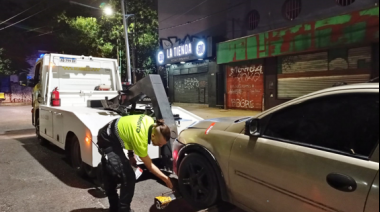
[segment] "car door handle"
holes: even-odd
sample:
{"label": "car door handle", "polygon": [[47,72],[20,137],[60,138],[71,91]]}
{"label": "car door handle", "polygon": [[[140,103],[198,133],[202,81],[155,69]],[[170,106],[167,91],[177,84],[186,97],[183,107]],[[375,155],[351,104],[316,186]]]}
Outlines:
{"label": "car door handle", "polygon": [[334,173],[332,173],[327,176],[327,181],[330,186],[340,191],[347,192],[352,192],[356,191],[357,187],[357,182],[352,177],[342,174]]}

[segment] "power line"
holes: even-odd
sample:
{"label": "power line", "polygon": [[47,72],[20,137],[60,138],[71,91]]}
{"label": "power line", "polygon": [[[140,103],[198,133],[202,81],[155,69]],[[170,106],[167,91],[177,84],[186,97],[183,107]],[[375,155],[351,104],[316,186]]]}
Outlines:
{"label": "power line", "polygon": [[27,9],[12,17],[6,20],[1,23],[0,24],[1,25],[9,21],[9,20],[13,20],[12,19],[17,17],[22,14],[28,11],[41,4],[41,2]]}
{"label": "power line", "polygon": [[28,39],[31,39],[43,36],[52,34],[58,31],[62,30],[63,29],[59,29],[57,30],[51,31],[35,36]]}
{"label": "power line", "polygon": [[4,30],[15,25],[24,21],[37,15],[48,9],[47,7],[46,9],[44,9],[26,18],[21,20],[6,27],[0,29],[0,31]]}
{"label": "power line", "polygon": [[48,25],[45,26],[36,28],[34,28],[29,30],[24,33],[35,31],[39,29],[45,28],[50,26]]}
{"label": "power line", "polygon": [[231,7],[214,13],[204,17],[191,21],[178,25],[170,27],[159,29],[159,31],[161,31],[175,28],[184,26],[190,24],[204,20],[210,17],[220,13],[223,12],[224,12],[239,6],[243,4],[244,3],[241,3],[237,4]]}
{"label": "power line", "polygon": [[161,21],[161,23],[165,22],[167,20],[172,18],[173,17],[178,16],[180,17],[188,13],[198,7],[202,5],[208,1],[210,0],[206,0],[204,1],[190,9],[185,12],[181,14],[176,14],[169,17]]}
{"label": "power line", "polygon": [[69,1],[70,4],[73,4],[85,7],[92,9],[99,10],[101,9],[99,8],[88,5],[73,1]]}

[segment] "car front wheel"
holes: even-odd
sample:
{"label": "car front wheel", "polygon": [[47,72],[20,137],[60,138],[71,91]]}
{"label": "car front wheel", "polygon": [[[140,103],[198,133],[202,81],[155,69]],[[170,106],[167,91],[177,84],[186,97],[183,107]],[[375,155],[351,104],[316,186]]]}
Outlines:
{"label": "car front wheel", "polygon": [[217,204],[219,199],[218,185],[216,175],[212,166],[207,160],[206,158],[201,155],[196,153],[192,153],[184,158],[180,166],[179,171],[179,188],[182,195],[189,203],[197,209],[205,209]]}

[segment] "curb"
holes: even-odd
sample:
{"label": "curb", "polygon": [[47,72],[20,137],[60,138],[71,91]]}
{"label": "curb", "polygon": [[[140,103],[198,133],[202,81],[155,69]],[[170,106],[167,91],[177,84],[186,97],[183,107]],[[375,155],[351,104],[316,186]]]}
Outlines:
{"label": "curb", "polygon": [[32,106],[31,103],[0,103],[0,106]]}

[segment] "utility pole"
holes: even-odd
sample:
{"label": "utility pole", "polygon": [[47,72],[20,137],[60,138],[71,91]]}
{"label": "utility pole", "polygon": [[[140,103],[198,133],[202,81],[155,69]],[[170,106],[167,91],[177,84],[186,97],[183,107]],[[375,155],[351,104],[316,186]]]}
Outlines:
{"label": "utility pole", "polygon": [[137,57],[136,56],[136,17],[134,17],[134,23],[133,40],[132,55],[133,61],[132,59],[133,67],[133,82],[136,83],[137,81],[136,73],[137,69],[136,64]]}
{"label": "utility pole", "polygon": [[126,74],[127,72],[127,79],[130,86],[132,84],[131,75],[131,67],[130,54],[129,43],[128,32],[128,28],[127,21],[128,17],[126,14],[126,7],[125,0],[121,0],[122,11],[123,21],[124,28],[125,32],[125,37],[126,49],[126,53],[127,69]]}

